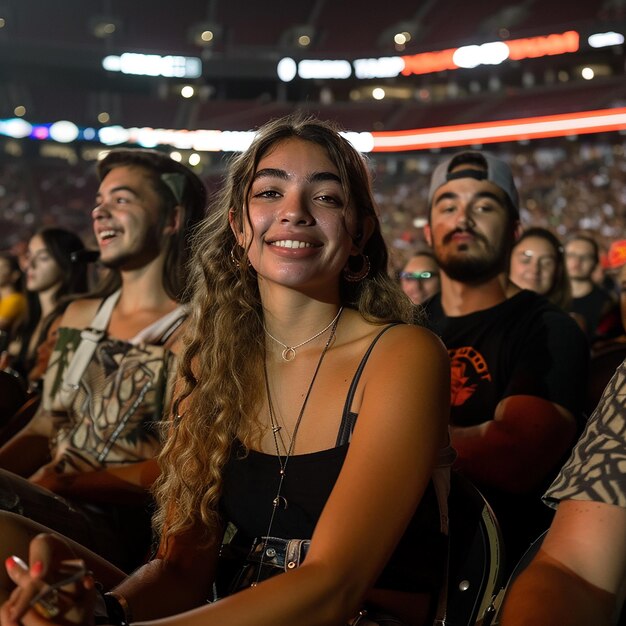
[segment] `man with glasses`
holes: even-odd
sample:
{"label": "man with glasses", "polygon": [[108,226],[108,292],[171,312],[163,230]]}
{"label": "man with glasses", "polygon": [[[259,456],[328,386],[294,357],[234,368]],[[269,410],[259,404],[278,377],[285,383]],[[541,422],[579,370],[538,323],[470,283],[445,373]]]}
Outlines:
{"label": "man with glasses", "polygon": [[439,292],[440,288],[439,267],[432,253],[427,250],[419,251],[413,256],[409,260],[399,275],[401,287],[414,304],[421,304],[429,298]]}

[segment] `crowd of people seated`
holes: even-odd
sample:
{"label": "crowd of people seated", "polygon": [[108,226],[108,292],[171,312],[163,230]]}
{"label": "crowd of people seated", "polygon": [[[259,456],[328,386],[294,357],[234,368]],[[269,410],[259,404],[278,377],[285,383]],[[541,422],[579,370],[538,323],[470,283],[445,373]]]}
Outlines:
{"label": "crowd of people seated", "polygon": [[[90,233],[48,226],[12,244],[22,260],[7,256],[7,282],[23,301],[23,309],[9,325],[2,368],[27,380],[40,401],[19,432],[0,440],[0,550],[8,571],[0,576],[0,625],[91,624],[94,619],[117,626],[166,618],[172,623],[423,625],[444,619],[450,555],[446,504],[453,475],[462,475],[485,496],[499,523],[506,560],[499,567],[506,578],[535,539],[550,528],[543,549],[506,593],[502,625],[576,623],[566,602],[542,622],[539,598],[594,586],[601,592],[579,593],[581,620],[597,609],[598,625],[613,624],[621,603],[619,579],[626,566],[626,543],[610,555],[613,578],[570,558],[577,514],[594,526],[593,501],[619,509],[610,528],[621,530],[626,497],[623,473],[593,482],[589,467],[618,466],[624,454],[623,409],[624,285],[626,254],[619,208],[626,200],[614,179],[626,172],[617,150],[571,144],[555,150],[520,150],[513,159],[475,148],[447,156],[426,155],[395,189],[340,135],[332,124],[297,115],[264,124],[250,148],[233,159],[219,193],[209,206],[206,184],[191,169],[154,150],[113,149],[97,165]],[[576,196],[585,180],[603,199],[599,230]],[[527,184],[531,172],[554,203],[539,210],[537,185]],[[600,373],[595,359],[609,352],[619,359]],[[97,272],[83,240],[98,252]],[[582,154],[602,160],[595,173]],[[611,442],[598,436],[609,425]]]}
{"label": "crowd of people seated", "polygon": [[[619,136],[603,135],[595,139],[537,141],[529,144],[495,144],[488,149],[511,165],[520,193],[520,217],[524,227],[539,226],[547,228],[563,240],[573,231],[593,231],[603,257],[612,241],[622,238],[626,230],[624,182],[626,178],[625,149]],[[26,151],[24,155],[17,157],[6,156],[0,163],[0,215],[5,249],[28,239],[36,227],[62,225],[80,235],[88,246],[94,244],[85,210],[90,204],[97,187],[92,161],[37,157]],[[399,272],[417,247],[423,244],[422,226],[428,214],[426,191],[430,175],[440,157],[438,152],[423,151],[409,154],[369,154],[368,160],[374,172],[374,192],[381,219],[381,227],[389,248],[394,269]],[[224,163],[213,157],[199,174],[212,193],[222,182]],[[91,149],[89,153],[94,159],[99,150]]]}

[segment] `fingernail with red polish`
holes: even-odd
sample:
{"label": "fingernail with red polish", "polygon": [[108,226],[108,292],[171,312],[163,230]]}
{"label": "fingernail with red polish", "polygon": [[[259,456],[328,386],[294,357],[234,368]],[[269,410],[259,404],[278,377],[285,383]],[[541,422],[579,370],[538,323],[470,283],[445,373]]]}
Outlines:
{"label": "fingernail with red polish", "polygon": [[33,576],[37,577],[42,574],[43,568],[43,562],[39,560],[33,563],[30,568],[30,574]]}
{"label": "fingernail with red polish", "polygon": [[5,565],[7,569],[11,569],[11,568],[15,567],[16,563],[15,558],[14,556],[9,556],[5,561]]}

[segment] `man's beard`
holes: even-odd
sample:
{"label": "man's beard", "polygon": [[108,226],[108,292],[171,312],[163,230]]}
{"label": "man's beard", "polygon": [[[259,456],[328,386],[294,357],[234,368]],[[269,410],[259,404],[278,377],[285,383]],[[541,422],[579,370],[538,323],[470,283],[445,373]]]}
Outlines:
{"label": "man's beard", "polygon": [[440,261],[440,266],[443,272],[451,279],[462,283],[482,283],[490,280],[504,271],[506,266],[505,262],[496,261],[492,258],[486,258],[452,258],[443,262]]}
{"label": "man's beard", "polygon": [[[464,231],[471,233],[477,241],[482,241],[484,245],[483,251],[476,256],[463,256],[455,252],[443,256],[438,248],[434,248],[434,255],[441,269],[449,278],[458,282],[472,284],[480,284],[488,281],[505,271],[508,265],[511,246],[501,241],[499,246],[495,247],[482,236],[472,231]],[[442,245],[451,240],[456,231],[445,236]]]}

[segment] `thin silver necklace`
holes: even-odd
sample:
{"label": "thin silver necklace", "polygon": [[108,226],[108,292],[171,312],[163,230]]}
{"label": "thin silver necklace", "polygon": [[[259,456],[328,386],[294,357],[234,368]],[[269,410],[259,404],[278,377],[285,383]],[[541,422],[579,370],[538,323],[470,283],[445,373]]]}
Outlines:
{"label": "thin silver necklace", "polygon": [[279,469],[279,480],[276,494],[272,502],[272,509],[270,517],[255,581],[251,586],[256,586],[260,578],[264,559],[273,524],[277,510],[282,505],[283,510],[288,509],[288,501],[282,494],[282,489],[286,473],[288,462],[292,455],[294,449],[298,431],[304,414],[305,409],[324,358],[335,336],[340,314],[343,310],[343,306],[331,324],[332,330],[320,356],[301,406],[294,428],[288,449],[283,459],[278,442],[279,432],[282,428],[276,423],[271,397],[266,363],[264,363],[264,375],[270,421]]}
{"label": "thin silver necklace", "polygon": [[296,355],[296,350],[306,344],[312,341],[324,333],[336,323],[342,313],[343,307],[341,307],[333,320],[324,328],[305,341],[293,346],[289,346],[278,339],[271,334],[263,324],[264,332],[273,340],[284,348],[281,354],[283,361],[289,362],[295,359]]}

